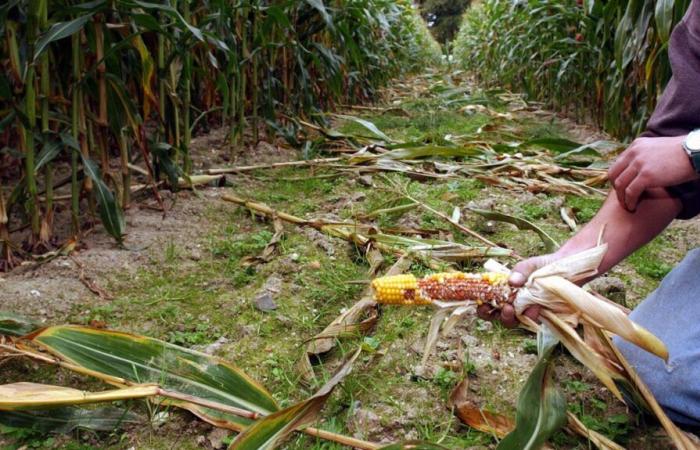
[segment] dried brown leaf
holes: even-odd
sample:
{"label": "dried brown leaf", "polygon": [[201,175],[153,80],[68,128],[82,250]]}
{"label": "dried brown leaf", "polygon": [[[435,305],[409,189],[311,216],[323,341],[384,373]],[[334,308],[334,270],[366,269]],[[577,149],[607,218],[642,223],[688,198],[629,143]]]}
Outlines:
{"label": "dried brown leaf", "polygon": [[515,428],[515,420],[506,416],[490,412],[480,407],[475,400],[468,398],[468,393],[469,379],[465,378],[456,387],[451,394],[448,403],[449,407],[453,409],[458,418],[467,425],[479,431],[492,434],[498,438],[503,438]]}

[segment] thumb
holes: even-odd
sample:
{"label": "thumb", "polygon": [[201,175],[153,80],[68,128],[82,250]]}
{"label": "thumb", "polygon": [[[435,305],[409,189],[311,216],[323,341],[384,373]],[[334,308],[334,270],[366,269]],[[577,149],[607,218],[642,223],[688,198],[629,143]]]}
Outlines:
{"label": "thumb", "polygon": [[523,286],[531,274],[538,269],[549,263],[552,255],[543,255],[524,260],[515,265],[509,278],[509,284],[515,287],[519,287]]}

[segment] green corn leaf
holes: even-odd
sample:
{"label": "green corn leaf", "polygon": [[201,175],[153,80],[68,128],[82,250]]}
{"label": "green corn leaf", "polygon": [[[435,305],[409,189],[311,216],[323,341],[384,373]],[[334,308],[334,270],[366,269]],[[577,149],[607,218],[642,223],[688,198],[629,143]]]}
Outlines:
{"label": "green corn leaf", "polygon": [[391,138],[381,131],[375,124],[370,121],[353,116],[337,114],[336,117],[346,120],[352,121],[357,123],[365,128],[371,132],[375,136],[388,143],[394,142]]}
{"label": "green corn leaf", "polygon": [[93,409],[74,407],[62,407],[40,411],[0,411],[0,424],[8,427],[29,429],[43,433],[53,432],[58,433],[69,433],[77,429],[96,431],[112,431],[124,427],[142,426],[147,420],[141,416],[122,408],[111,407],[91,408]]}
{"label": "green corn leaf", "polygon": [[163,12],[175,18],[184,26],[189,30],[196,39],[202,42],[205,42],[205,38],[202,32],[199,28],[193,26],[185,20],[181,14],[174,8],[168,5],[149,2],[137,1],[133,1],[133,3],[144,8],[149,9],[155,9]]}
{"label": "green corn leaf", "polygon": [[[104,376],[107,381],[116,376],[134,383],[156,383],[166,390],[204,399],[262,414],[266,414],[278,410],[276,403],[269,393],[260,385],[235,366],[213,357],[155,339],[131,334],[73,326],[48,327],[26,338],[58,357],[86,369],[96,377]],[[240,431],[250,424],[250,420],[184,402],[176,402],[175,405],[189,410],[203,419],[215,424]]]}
{"label": "green corn leaf", "polygon": [[23,336],[37,329],[41,326],[32,320],[7,311],[0,311],[0,335],[13,336]]}
{"label": "green corn leaf", "polygon": [[276,448],[283,439],[296,429],[312,423],[318,417],[323,406],[335,388],[350,372],[355,361],[361,352],[361,348],[359,348],[343,365],[329,381],[313,396],[308,399],[277,412],[257,421],[237,437],[231,445],[228,450],[270,450]]}
{"label": "green corn leaf", "polygon": [[469,210],[488,219],[502,222],[511,223],[521,230],[530,230],[536,232],[544,244],[547,252],[555,252],[559,247],[558,242],[542,229],[533,223],[525,219],[519,217],[513,216],[498,212],[473,208],[470,208]]}
{"label": "green corn leaf", "polygon": [[98,202],[98,208],[101,219],[106,231],[121,244],[126,225],[122,210],[115,198],[113,194],[104,181],[97,164],[92,161],[81,154],[84,170],[87,175],[94,181]]}
{"label": "green corn leaf", "polygon": [[662,43],[666,44],[669,40],[674,18],[674,8],[675,0],[657,0],[655,7],[655,22],[658,36]]}
{"label": "green corn leaf", "polygon": [[171,154],[173,147],[167,143],[161,142],[151,147],[151,153],[157,157],[159,166],[165,173],[171,188],[177,190],[179,184],[178,180],[182,172],[181,170],[172,159]]}
{"label": "green corn leaf", "polygon": [[556,153],[562,153],[570,151],[581,147],[582,144],[566,139],[562,138],[549,137],[547,138],[542,138],[534,139],[524,142],[523,145],[529,146],[534,145],[542,147]]}
{"label": "green corn leaf", "polygon": [[306,0],[307,5],[308,4],[318,11],[321,16],[329,29],[334,30],[334,25],[333,20],[322,0]]}
{"label": "green corn leaf", "polygon": [[546,327],[542,326],[538,334],[538,345],[539,361],[528,378],[519,396],[517,407],[516,422],[516,428],[499,443],[497,450],[537,450],[544,444],[551,435],[566,424],[566,403],[563,395],[555,386],[552,377],[552,353],[558,342]]}
{"label": "green corn leaf", "polygon": [[38,172],[46,164],[52,161],[60,152],[63,147],[62,141],[55,141],[47,140],[43,146],[42,149],[37,156],[35,162],[35,172]]}
{"label": "green corn leaf", "polygon": [[590,143],[556,155],[554,159],[557,161],[566,161],[566,160],[576,156],[592,156],[601,157],[601,151],[606,152],[612,151],[620,147],[621,144],[610,141],[603,140]]}
{"label": "green corn leaf", "polygon": [[[109,100],[108,107],[110,124],[112,128],[118,130],[125,126],[130,126],[134,134],[138,136],[138,128],[142,121],[134,101],[129,95],[123,81],[111,74],[107,74],[106,79],[108,90],[108,96]],[[150,92],[150,86],[147,90],[144,86],[144,92],[146,96]],[[150,100],[144,99],[145,104]]]}
{"label": "green corn leaf", "polygon": [[72,35],[82,29],[85,24],[90,20],[93,14],[90,13],[66,22],[60,22],[52,25],[46,33],[40,37],[35,46],[35,50],[33,58],[35,62],[46,49],[50,43]]}

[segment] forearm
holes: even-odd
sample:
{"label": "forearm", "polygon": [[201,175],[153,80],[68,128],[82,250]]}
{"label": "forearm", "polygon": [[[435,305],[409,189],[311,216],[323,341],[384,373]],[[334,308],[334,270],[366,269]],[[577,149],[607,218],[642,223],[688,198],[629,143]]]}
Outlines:
{"label": "forearm", "polygon": [[603,241],[608,244],[608,250],[599,269],[599,273],[604,273],[633,252],[651,240],[665,229],[680,211],[682,206],[679,200],[670,196],[665,189],[651,189],[646,192],[634,212],[629,212],[620,205],[614,190],[612,190],[600,210],[591,221],[557,251],[558,256],[566,256],[593,247],[597,244],[601,230],[604,226]]}

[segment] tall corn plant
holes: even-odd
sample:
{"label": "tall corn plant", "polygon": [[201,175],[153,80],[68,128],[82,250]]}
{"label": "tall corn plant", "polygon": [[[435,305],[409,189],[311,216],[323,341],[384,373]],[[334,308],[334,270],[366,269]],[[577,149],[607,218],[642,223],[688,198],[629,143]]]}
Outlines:
{"label": "tall corn plant", "polygon": [[174,187],[193,170],[189,150],[192,134],[222,123],[229,131],[231,147],[238,150],[281,127],[292,127],[287,118],[298,116],[314,119],[316,112],[344,104],[372,100],[377,88],[394,76],[421,66],[426,60],[437,57],[434,44],[408,0],[353,0],[284,2],[279,0],[213,0],[198,2],[187,0],[138,1],[11,0],[0,6],[0,112],[0,148],[4,148],[0,174],[0,241],[3,261],[10,262],[15,244],[10,243],[10,229],[30,229],[29,247],[38,252],[58,242],[52,231],[57,202],[67,202],[73,236],[79,237],[86,219],[99,217],[106,230],[120,243],[125,232],[123,209],[130,207],[131,167],[139,165],[157,196],[158,182]]}
{"label": "tall corn plant", "polygon": [[487,0],[467,12],[455,44],[455,54],[464,67],[471,70],[487,84],[503,84],[510,88],[524,91],[530,98],[546,102],[548,106],[562,110],[582,119],[594,119],[609,132],[620,138],[633,136],[642,130],[670,74],[666,52],[671,29],[682,17],[689,4],[689,0],[627,1],[608,0],[564,1],[523,1]]}

